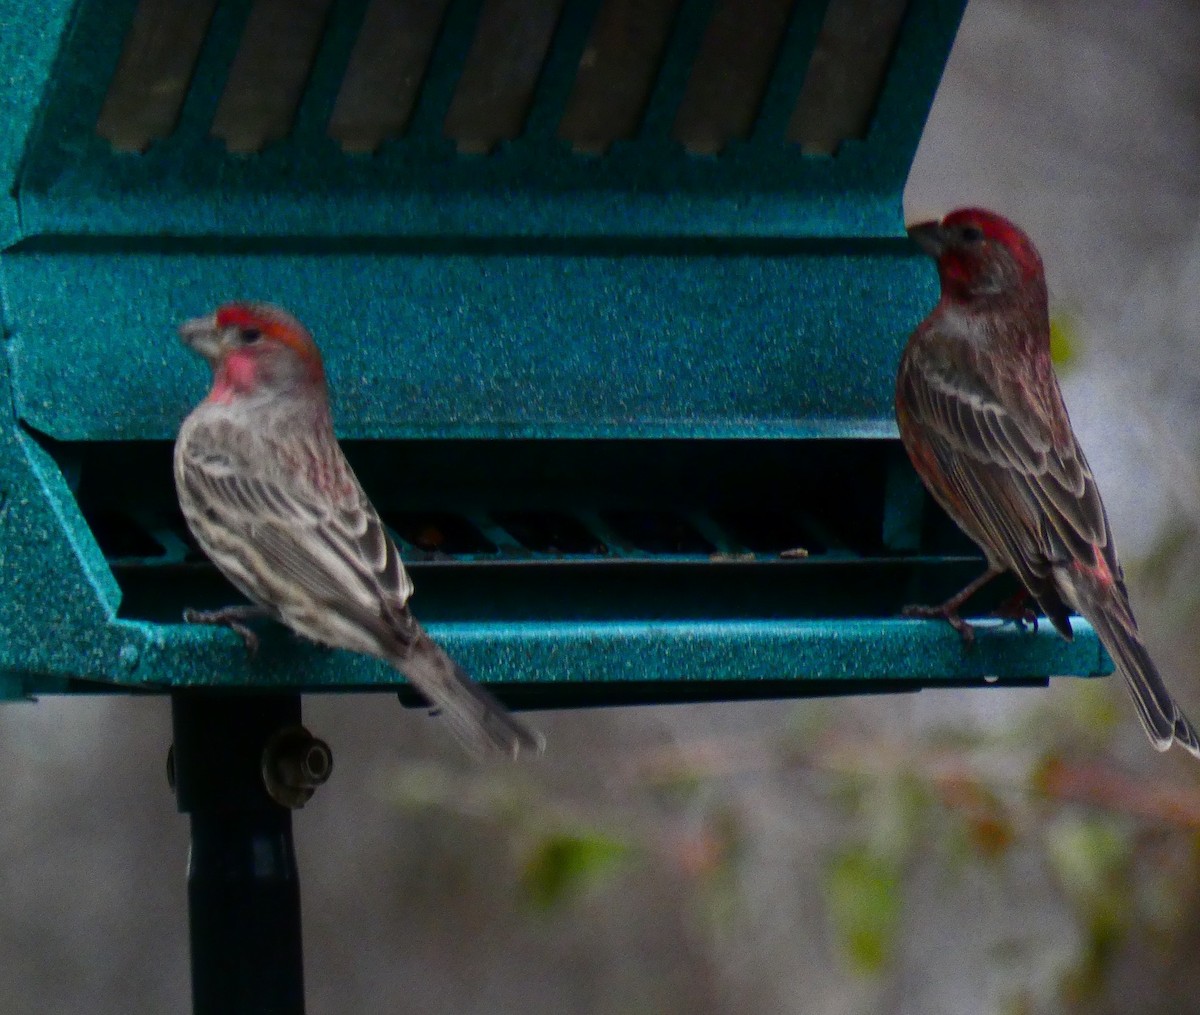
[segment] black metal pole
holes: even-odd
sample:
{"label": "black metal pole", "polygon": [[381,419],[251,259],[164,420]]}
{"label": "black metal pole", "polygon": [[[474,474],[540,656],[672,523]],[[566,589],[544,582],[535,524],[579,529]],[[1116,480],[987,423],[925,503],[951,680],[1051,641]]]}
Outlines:
{"label": "black metal pole", "polygon": [[194,1015],[304,1015],[300,895],[289,810],[274,801],[264,787],[264,748],[282,730],[299,726],[301,701],[298,695],[241,695],[183,690],[172,695],[173,731],[172,769],[179,810],[191,815],[191,845],[188,869],[188,892]]}

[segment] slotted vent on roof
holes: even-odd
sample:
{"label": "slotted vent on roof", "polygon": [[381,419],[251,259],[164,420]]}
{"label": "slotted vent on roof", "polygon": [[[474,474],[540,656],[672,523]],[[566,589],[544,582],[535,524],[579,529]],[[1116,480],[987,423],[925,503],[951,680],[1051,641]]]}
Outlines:
{"label": "slotted vent on roof", "polygon": [[[662,130],[691,154],[713,155],[761,130],[810,154],[834,154],[842,141],[866,136],[908,0],[830,0],[822,13],[804,0],[606,0],[597,5],[563,0],[485,0],[468,8],[468,0],[370,0],[357,24],[326,119],[327,132],[346,152],[367,153],[411,130],[422,90],[441,45],[456,80],[447,109],[435,111],[441,131],[461,153],[483,154],[542,125],[580,154],[601,155],[617,142],[635,139],[647,129],[647,110],[660,105],[667,113]],[[239,38],[211,119],[211,131],[232,153],[251,154],[289,136],[324,48],[345,32],[346,8],[329,0],[255,0],[238,24]],[[218,0],[139,0],[97,123],[97,131],[119,151],[139,152],[173,134],[218,8]],[[794,92],[780,97],[791,111],[785,125],[762,115],[770,89]],[[467,26],[466,45],[442,44],[452,22]]]}

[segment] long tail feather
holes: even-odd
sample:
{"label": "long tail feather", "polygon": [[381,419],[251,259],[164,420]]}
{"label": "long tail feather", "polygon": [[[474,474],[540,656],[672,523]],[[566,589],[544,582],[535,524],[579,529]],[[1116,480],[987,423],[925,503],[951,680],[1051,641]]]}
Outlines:
{"label": "long tail feather", "polygon": [[1153,746],[1163,752],[1177,742],[1195,756],[1200,758],[1200,736],[1174,700],[1161,678],[1133,623],[1127,607],[1118,601],[1115,593],[1096,592],[1085,605],[1084,613],[1124,677],[1140,719]]}
{"label": "long tail feather", "polygon": [[392,662],[439,713],[459,741],[473,754],[501,753],[516,758],[523,750],[539,754],[544,750],[544,737],[518,721],[487,691],[474,682],[414,620],[409,630],[416,635]]}

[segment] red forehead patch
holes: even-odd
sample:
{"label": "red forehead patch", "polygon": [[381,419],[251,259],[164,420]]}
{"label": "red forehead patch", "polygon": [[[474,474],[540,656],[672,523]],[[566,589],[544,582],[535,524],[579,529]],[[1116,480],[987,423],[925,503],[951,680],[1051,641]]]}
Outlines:
{"label": "red forehead patch", "polygon": [[1041,270],[1041,259],[1036,248],[1026,233],[1008,219],[994,212],[978,208],[965,208],[954,211],[941,221],[944,227],[972,226],[980,230],[986,238],[993,241],[1008,251],[1028,270]]}
{"label": "red forehead patch", "polygon": [[247,303],[232,303],[221,306],[216,312],[216,323],[219,328],[235,327],[240,329],[257,330],[267,337],[290,348],[303,359],[309,362],[316,373],[322,372],[321,357],[311,337],[304,328],[287,314],[276,314]]}
{"label": "red forehead patch", "polygon": [[266,333],[274,333],[279,327],[280,323],[257,311],[252,307],[245,304],[227,304],[219,308],[216,313],[216,321],[219,328],[235,327],[261,330]]}
{"label": "red forehead patch", "polygon": [[979,229],[987,238],[996,240],[1007,246],[1011,244],[1022,244],[1032,245],[1025,233],[1011,221],[996,213],[976,208],[966,208],[954,211],[943,219],[943,225],[947,227],[962,226],[973,226]]}

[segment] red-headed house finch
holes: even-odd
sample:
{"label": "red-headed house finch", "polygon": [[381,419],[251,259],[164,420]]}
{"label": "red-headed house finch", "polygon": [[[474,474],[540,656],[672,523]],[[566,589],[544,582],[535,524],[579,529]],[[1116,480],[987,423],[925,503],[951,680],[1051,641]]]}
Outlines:
{"label": "red-headed house finch", "polygon": [[982,576],[939,607],[907,607],[905,616],[945,617],[969,641],[973,632],[956,611],[978,588],[1003,571],[1013,571],[1056,629],[1069,640],[1071,609],[1088,619],[1124,677],[1148,736],[1159,751],[1177,742],[1200,758],[1198,735],[1169,693],[1140,638],[1128,598],[1109,523],[1091,471],[1071,427],[1051,361],[1047,293],[1041,257],[1027,235],[1001,216],[979,209],[963,209],[942,219],[909,227],[909,235],[937,262],[941,284],[941,300],[908,340],[897,378],[896,410],[901,440],[924,484],[947,513],[985,552],[989,566]]}
{"label": "red-headed house finch", "polygon": [[229,581],[255,605],[202,614],[188,611],[187,620],[232,625],[252,646],[252,635],[237,622],[255,615],[269,615],[311,641],[378,657],[395,666],[444,717],[457,737],[472,751],[489,749],[515,756],[523,749],[541,751],[541,738],[513,718],[492,696],[473,682],[426,633],[406,607],[413,588],[392,541],[349,466],[334,435],[321,356],[308,330],[287,311],[263,303],[231,303],[179,327],[183,343],[206,359],[214,372],[211,390],[183,423],[175,445],[174,472],[181,509],[198,543]]}

